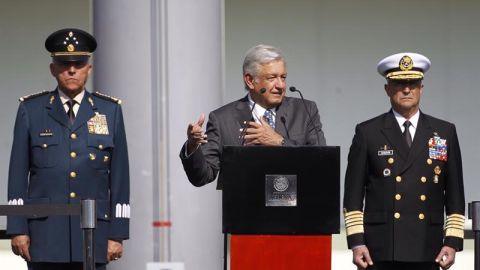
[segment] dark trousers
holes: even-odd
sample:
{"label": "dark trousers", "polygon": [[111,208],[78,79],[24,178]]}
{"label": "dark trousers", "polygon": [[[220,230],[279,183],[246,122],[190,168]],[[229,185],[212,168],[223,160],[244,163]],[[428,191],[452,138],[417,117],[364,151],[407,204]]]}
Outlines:
{"label": "dark trousers", "polygon": [[439,266],[437,263],[431,262],[433,263],[427,262],[416,263],[408,262],[374,262],[373,266],[367,268],[367,270],[439,270]]}
{"label": "dark trousers", "polygon": [[[44,263],[37,262],[33,263],[27,263],[28,266],[28,270],[83,270],[83,263],[76,263],[78,262],[72,263]],[[106,264],[96,264],[96,270],[106,270]]]}

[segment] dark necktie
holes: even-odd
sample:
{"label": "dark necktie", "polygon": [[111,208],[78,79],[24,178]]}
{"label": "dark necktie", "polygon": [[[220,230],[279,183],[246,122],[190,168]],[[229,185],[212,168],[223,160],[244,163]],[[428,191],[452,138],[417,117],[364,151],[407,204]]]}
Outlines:
{"label": "dark necktie", "polygon": [[68,109],[67,114],[69,118],[71,124],[73,124],[75,119],[75,114],[73,108],[74,104],[75,106],[76,101],[71,99],[66,102]]}
{"label": "dark necktie", "polygon": [[275,123],[273,119],[273,114],[271,110],[269,109],[270,110],[266,110],[263,116],[272,129],[275,129]]}
{"label": "dark necktie", "polygon": [[412,139],[411,134],[409,130],[410,125],[411,127],[411,122],[407,120],[406,120],[403,125],[405,128],[403,135],[408,146],[410,148],[412,143]]}

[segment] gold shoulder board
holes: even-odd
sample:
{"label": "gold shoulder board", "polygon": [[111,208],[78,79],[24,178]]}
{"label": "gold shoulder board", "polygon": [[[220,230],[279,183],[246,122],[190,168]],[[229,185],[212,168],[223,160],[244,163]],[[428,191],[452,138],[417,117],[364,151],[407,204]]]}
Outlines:
{"label": "gold shoulder board", "polygon": [[95,92],[91,94],[93,94],[93,95],[101,98],[104,99],[114,102],[118,104],[121,104],[122,102],[121,100],[115,97],[110,96],[102,93],[98,91]]}
{"label": "gold shoulder board", "polygon": [[49,91],[43,90],[43,91],[36,93],[31,94],[20,97],[19,100],[21,102],[25,101],[32,98],[44,95],[49,93]]}

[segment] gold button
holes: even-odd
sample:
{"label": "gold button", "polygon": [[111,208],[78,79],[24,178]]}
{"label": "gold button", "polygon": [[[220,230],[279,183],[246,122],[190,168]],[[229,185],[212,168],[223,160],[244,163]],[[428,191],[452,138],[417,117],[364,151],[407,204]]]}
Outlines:
{"label": "gold button", "polygon": [[74,152],[71,152],[70,154],[71,158],[76,158],[77,156],[78,155]]}
{"label": "gold button", "polygon": [[419,219],[422,220],[425,218],[424,214],[422,213],[421,212],[418,216]]}
{"label": "gold button", "polygon": [[420,198],[421,201],[425,201],[426,199],[426,195],[421,195]]}
{"label": "gold button", "polygon": [[400,217],[400,213],[396,212],[394,215],[395,219],[399,219]]}
{"label": "gold button", "polygon": [[396,200],[400,200],[402,196],[400,194],[396,194],[395,197]]}
{"label": "gold button", "polygon": [[90,160],[95,160],[96,159],[96,155],[93,153],[89,153],[89,156]]}
{"label": "gold button", "polygon": [[394,163],[394,159],[393,158],[389,158],[388,161],[389,164],[393,164]]}
{"label": "gold button", "polygon": [[76,193],[75,192],[71,192],[70,194],[70,198],[75,198],[76,197]]}
{"label": "gold button", "polygon": [[421,182],[424,183],[426,183],[427,180],[426,177],[422,176],[421,178]]}
{"label": "gold button", "polygon": [[71,139],[77,139],[77,137],[76,133],[72,133],[70,136]]}
{"label": "gold button", "polygon": [[99,145],[98,146],[99,149],[103,149],[105,147],[101,144]]}
{"label": "gold button", "polygon": [[74,171],[70,172],[70,176],[71,178],[75,178],[77,176],[76,172],[72,172]]}
{"label": "gold button", "polygon": [[429,158],[428,160],[427,158],[427,164],[431,165],[433,161],[431,161],[433,160]]}
{"label": "gold button", "polygon": [[49,146],[46,144],[42,144],[42,148],[47,148]]}
{"label": "gold button", "polygon": [[108,162],[109,161],[109,157],[108,156],[104,156],[104,162]]}
{"label": "gold button", "polygon": [[396,179],[397,182],[401,182],[402,181],[402,177],[401,176],[397,176]]}

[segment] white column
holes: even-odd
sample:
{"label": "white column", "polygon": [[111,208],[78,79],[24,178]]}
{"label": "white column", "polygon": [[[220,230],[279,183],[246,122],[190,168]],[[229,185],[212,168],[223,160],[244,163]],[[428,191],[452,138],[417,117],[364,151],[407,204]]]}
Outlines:
{"label": "white column", "polygon": [[[126,241],[124,256],[120,261],[112,263],[109,269],[145,269],[146,262],[159,261],[170,261],[185,262],[185,270],[221,269],[223,245],[221,231],[221,193],[214,190],[214,185],[196,189],[189,184],[178,157],[179,150],[186,138],[187,124],[196,120],[201,112],[208,112],[221,104],[223,73],[223,41],[222,26],[223,0],[198,1],[192,0],[169,1],[165,0],[103,0],[93,2],[94,32],[99,44],[94,61],[95,88],[122,99],[129,151],[131,178],[131,217],[130,240]],[[171,227],[153,228],[153,221],[171,222]]]}

